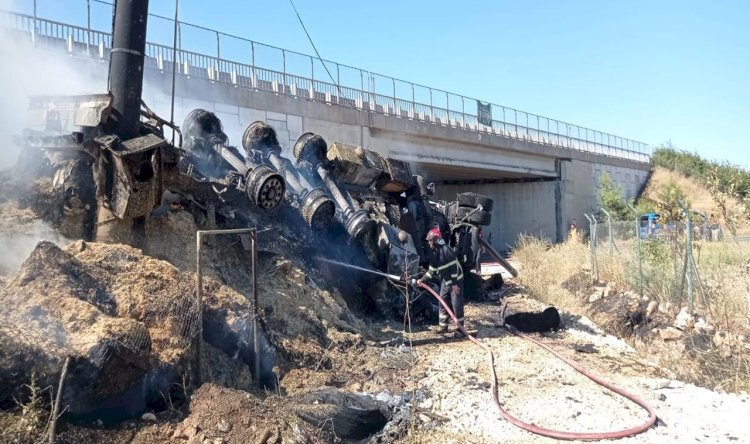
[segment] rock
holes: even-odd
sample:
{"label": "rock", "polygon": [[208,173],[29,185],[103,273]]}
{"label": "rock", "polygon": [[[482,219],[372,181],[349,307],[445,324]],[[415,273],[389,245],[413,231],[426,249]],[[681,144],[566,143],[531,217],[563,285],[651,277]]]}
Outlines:
{"label": "rock", "polygon": [[574,346],[574,350],[581,353],[598,353],[598,351],[594,345],[593,343],[586,343],[584,344],[575,344]]}
{"label": "rock", "polygon": [[198,434],[199,430],[195,425],[182,423],[178,425],[172,435],[172,438],[177,439],[181,439],[190,440]]}
{"label": "rock", "polygon": [[217,428],[220,432],[225,433],[229,432],[231,430],[232,426],[226,419],[222,418],[217,424]]}
{"label": "rock", "polygon": [[152,413],[148,412],[146,413],[144,413],[141,417],[142,420],[151,422],[155,422],[157,421],[157,417]]}
{"label": "rock", "polygon": [[715,329],[712,325],[708,324],[702,317],[695,321],[694,329],[698,332],[701,333],[712,334],[715,330]]}
{"label": "rock", "polygon": [[427,423],[431,421],[433,419],[427,415],[423,413],[419,413],[418,416],[418,417],[422,423]]}
{"label": "rock", "polygon": [[674,327],[667,327],[667,328],[659,330],[659,335],[662,340],[667,341],[674,341],[680,339],[684,333],[676,328]]}
{"label": "rock", "polygon": [[651,300],[646,307],[645,314],[645,315],[647,319],[651,319],[654,313],[658,310],[658,306],[659,306],[658,302],[654,300]]}
{"label": "rock", "polygon": [[693,316],[687,312],[687,309],[683,307],[678,314],[673,324],[674,327],[685,332],[692,330],[695,324],[695,320]]}
{"label": "rock", "polygon": [[601,291],[597,290],[597,291],[590,295],[588,299],[589,303],[593,303],[601,299],[602,299],[603,294]]}

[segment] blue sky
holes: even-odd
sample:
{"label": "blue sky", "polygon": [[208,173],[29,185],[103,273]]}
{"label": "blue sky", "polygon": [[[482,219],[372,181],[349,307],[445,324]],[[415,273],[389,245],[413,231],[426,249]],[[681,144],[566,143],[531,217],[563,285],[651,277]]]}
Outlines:
{"label": "blue sky", "polygon": [[[646,142],[655,146],[670,139],[679,148],[696,151],[705,157],[750,166],[750,1],[552,1],[391,1],[295,0],[296,5],[323,58],[376,72]],[[180,19],[266,43],[306,53],[313,52],[288,1],[181,0]],[[86,0],[38,0],[39,15],[85,25]],[[171,41],[171,30],[166,22],[150,19],[150,40]],[[185,31],[184,39],[214,51],[214,37],[199,31]],[[109,6],[93,3],[94,27],[107,28]],[[173,0],[151,0],[151,12],[173,16]],[[228,39],[221,45],[236,59],[248,53],[242,43]],[[31,0],[17,0],[17,7],[30,11]]]}

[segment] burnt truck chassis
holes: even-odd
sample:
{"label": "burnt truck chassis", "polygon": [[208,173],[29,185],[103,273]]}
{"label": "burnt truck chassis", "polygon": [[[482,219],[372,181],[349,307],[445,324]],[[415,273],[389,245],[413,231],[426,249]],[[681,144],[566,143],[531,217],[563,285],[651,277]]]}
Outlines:
{"label": "burnt truck chassis", "polygon": [[[312,231],[322,231],[334,223],[342,225],[351,241],[361,247],[373,268],[397,276],[413,276],[428,262],[430,253],[424,240],[428,230],[437,225],[455,249],[466,270],[479,269],[479,226],[490,224],[491,199],[466,192],[451,204],[429,202],[435,188],[421,177],[412,175],[408,163],[383,156],[370,150],[339,143],[328,144],[321,136],[305,132],[293,147],[294,162],[284,158],[274,130],[263,122],[250,123],[241,140],[244,153],[230,144],[217,115],[199,108],[190,112],[181,128],[160,118],[141,101],[142,92],[148,1],[116,2],[107,94],[31,98],[28,117],[33,127],[25,129],[19,140],[22,150],[20,164],[33,164],[43,155],[52,167],[53,186],[62,196],[63,218],[76,228],[66,235],[94,241],[112,220],[132,221],[134,232],[145,227],[144,222],[161,203],[166,189],[178,194],[206,212],[206,220],[216,220],[217,214],[239,226],[252,223],[250,214],[272,210],[285,201],[299,212]],[[377,302],[380,311],[386,312],[402,298],[381,293]],[[165,127],[174,131],[171,144],[165,137]]]}
{"label": "burnt truck chassis", "polygon": [[[89,212],[81,219],[100,220],[103,216],[138,222],[161,204],[162,192],[168,190],[194,202],[206,212],[215,211],[225,219],[240,219],[248,211],[270,211],[284,201],[298,210],[312,232],[324,230],[335,220],[344,227],[352,242],[363,249],[371,265],[376,269],[392,275],[413,276],[428,263],[430,254],[424,238],[431,228],[438,227],[457,255],[465,270],[480,272],[481,226],[490,223],[492,199],[471,193],[462,193],[455,202],[430,202],[435,186],[412,174],[408,163],[382,156],[373,151],[340,143],[327,144],[319,135],[304,133],[293,148],[295,162],[283,157],[274,129],[263,122],[254,122],[247,127],[242,139],[243,152],[229,144],[220,121],[213,113],[199,109],[189,112],[182,127],[175,127],[181,144],[173,146],[163,138],[165,122],[144,106],[142,114],[149,120],[140,123],[138,136],[123,141],[116,135],[108,134],[108,117],[111,113],[111,94],[91,96],[34,98],[30,110],[44,130],[27,129],[21,139],[26,149],[40,149],[55,166],[55,179],[59,186],[72,190],[83,212]],[[392,294],[374,298],[380,312],[387,313],[404,308],[399,295]],[[479,284],[470,285],[467,298],[482,297],[481,279]],[[76,191],[93,186],[96,198],[92,201]],[[91,168],[71,168],[70,164],[82,162]],[[95,230],[80,237],[92,240],[97,236]]]}

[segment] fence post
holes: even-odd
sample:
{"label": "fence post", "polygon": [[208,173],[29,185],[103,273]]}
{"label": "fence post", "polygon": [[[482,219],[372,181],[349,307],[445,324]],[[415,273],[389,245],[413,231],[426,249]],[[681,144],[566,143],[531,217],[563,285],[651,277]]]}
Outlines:
{"label": "fence post", "polygon": [[90,1],[92,0],[87,0],[87,27],[86,46],[87,56],[90,56],[91,34],[91,6]]}
{"label": "fence post", "polygon": [[635,216],[635,230],[637,249],[637,263],[638,269],[639,289],[639,293],[642,299],[644,293],[642,265],[641,251],[639,215],[635,208],[629,203],[626,204],[633,212]]}
{"label": "fence post", "polygon": [[609,254],[612,255],[614,250],[614,245],[612,233],[612,225],[611,216],[609,212],[605,209],[601,207],[601,210],[607,217],[608,232],[609,242]]}
{"label": "fence post", "polygon": [[686,256],[685,261],[687,265],[685,268],[685,277],[687,285],[688,295],[688,311],[691,315],[693,312],[694,299],[693,278],[693,269],[692,250],[693,232],[692,221],[690,215],[690,210],[684,202],[679,202],[685,214],[686,220],[686,250],[685,254]]}
{"label": "fence post", "polygon": [[432,121],[434,115],[433,104],[433,99],[432,88],[429,88],[430,98],[430,120]]}
{"label": "fence post", "polygon": [[446,118],[449,123],[451,119],[450,116],[450,107],[449,98],[449,94],[446,90],[446,110],[447,114]]}
{"label": "fence post", "polygon": [[595,216],[592,212],[591,216],[593,223],[593,255],[595,270],[595,278],[598,283],[599,273],[597,256],[596,251],[598,240],[598,222]]}
{"label": "fence post", "polygon": [[31,36],[33,45],[36,45],[36,41],[37,19],[37,0],[33,0],[33,21],[32,32]]}
{"label": "fence post", "polygon": [[251,81],[251,85],[254,89],[255,88],[257,84],[256,72],[255,53],[255,46],[254,41],[251,41],[251,64],[252,68],[251,77],[252,75]]}
{"label": "fence post", "polygon": [[287,85],[286,72],[286,57],[285,50],[282,49],[282,53],[283,73],[283,93],[286,94]]}
{"label": "fence post", "polygon": [[362,70],[360,68],[360,77],[361,83],[360,94],[362,105],[363,109],[364,107],[364,90],[365,92],[364,85],[364,74]]}
{"label": "fence post", "polygon": [[461,121],[462,125],[462,129],[465,129],[465,105],[464,96],[461,96],[462,108],[462,117]]}
{"label": "fence post", "polygon": [[596,266],[595,245],[595,235],[596,237],[595,228],[595,223],[592,217],[588,214],[584,213],[584,217],[585,216],[589,222],[589,237],[590,251],[591,261],[592,279],[593,283],[598,281]]}
{"label": "fence post", "polygon": [[[394,113],[396,113],[397,105],[396,91],[396,87],[395,78],[392,78],[393,91],[394,109]],[[399,110],[398,115],[400,118],[400,112]]]}

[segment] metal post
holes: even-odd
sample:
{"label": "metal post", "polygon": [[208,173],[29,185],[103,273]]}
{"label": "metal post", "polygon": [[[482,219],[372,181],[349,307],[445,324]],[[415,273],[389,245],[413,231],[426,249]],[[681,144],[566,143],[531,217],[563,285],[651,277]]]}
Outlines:
{"label": "metal post", "polygon": [[596,252],[598,239],[598,222],[594,214],[592,212],[591,216],[593,223],[593,235],[591,240],[592,244],[593,253],[594,275],[596,281],[598,282],[599,273],[597,256]]}
{"label": "metal post", "polygon": [[524,113],[526,116],[526,133],[528,139],[529,133],[529,117],[528,113]]}
{"label": "metal post", "polygon": [[614,244],[612,234],[611,214],[605,209],[601,207],[601,210],[607,217],[608,232],[609,242],[609,254],[612,255],[614,250]]}
{"label": "metal post", "polygon": [[360,74],[361,86],[360,90],[361,104],[362,108],[364,108],[364,75],[362,70],[360,68]]}
{"label": "metal post", "polygon": [[537,114],[536,118],[537,122],[537,129],[536,127],[537,133],[537,142],[541,143],[540,130],[540,118]]}
{"label": "metal post", "polygon": [[202,289],[202,271],[201,252],[203,231],[198,231],[196,235],[196,297],[195,304],[197,312],[197,325],[196,327],[197,331],[195,336],[196,361],[195,382],[196,386],[200,386],[201,382],[201,353],[202,331],[202,302],[203,298]]}
{"label": "metal post", "polygon": [[217,50],[217,54],[216,61],[214,69],[215,69],[214,76],[214,81],[220,81],[220,58],[221,60],[220,53],[220,35],[218,31],[215,31],[216,39]]}
{"label": "metal post", "polygon": [[256,87],[257,83],[256,73],[255,52],[255,48],[254,41],[251,41],[251,60],[252,72],[251,85],[252,87]]}
{"label": "metal post", "polygon": [[412,97],[412,113],[411,111],[412,116],[410,117],[415,118],[416,116],[416,111],[415,96],[415,92],[414,85],[415,84],[411,83]]}
{"label": "metal post", "polygon": [[33,0],[33,17],[32,38],[32,44],[36,46],[36,41],[37,19],[37,0]]}
{"label": "metal post", "polygon": [[91,6],[90,1],[92,0],[87,0],[87,33],[86,46],[87,56],[90,56],[91,34]]}
{"label": "metal post", "polygon": [[688,294],[688,311],[691,315],[693,312],[694,297],[693,278],[693,262],[692,253],[693,231],[692,222],[689,209],[683,202],[681,206],[682,206],[686,216],[687,222],[686,245],[686,261],[687,265],[686,270],[686,279]]}
{"label": "metal post", "polygon": [[429,88],[430,98],[430,119],[431,121],[434,115],[433,104],[433,99],[432,88]]}
{"label": "metal post", "polygon": [[286,59],[285,50],[282,49],[282,53],[283,71],[283,83],[284,93],[286,93],[286,82],[287,84],[286,75]]}
{"label": "metal post", "polygon": [[[394,109],[394,114],[396,111],[397,106],[396,95],[396,87],[395,80],[396,79],[392,78],[393,91]],[[400,114],[399,112],[399,116],[400,118]]]}
{"label": "metal post", "polygon": [[596,275],[595,252],[595,231],[594,222],[592,218],[587,213],[583,213],[589,222],[589,234],[590,254],[592,281],[594,282],[598,281],[598,277]]}
{"label": "metal post", "polygon": [[170,122],[172,125],[172,135],[171,142],[174,146],[175,136],[176,134],[174,122],[175,95],[176,87],[176,73],[179,66],[177,60],[177,49],[179,29],[178,13],[179,9],[179,0],[175,0],[175,13],[173,34],[173,52],[172,50],[173,66],[171,92]]}
{"label": "metal post", "polygon": [[251,249],[252,275],[253,307],[254,312],[253,321],[253,345],[255,353],[254,360],[254,381],[256,385],[259,385],[260,375],[260,362],[259,329],[258,330],[259,316],[258,289],[257,282],[257,231],[253,229],[251,235],[252,242]]}
{"label": "metal post", "polygon": [[446,104],[447,120],[449,124],[450,122],[450,111],[449,98],[449,94],[446,90]]}
{"label": "metal post", "polygon": [[464,96],[461,96],[462,106],[462,128],[466,129],[465,128],[465,105]]}
{"label": "metal post", "polygon": [[629,203],[626,205],[632,210],[635,215],[635,229],[637,249],[637,260],[639,283],[639,292],[641,297],[643,297],[643,275],[642,271],[641,250],[641,241],[639,219],[639,215],[635,208]]}

